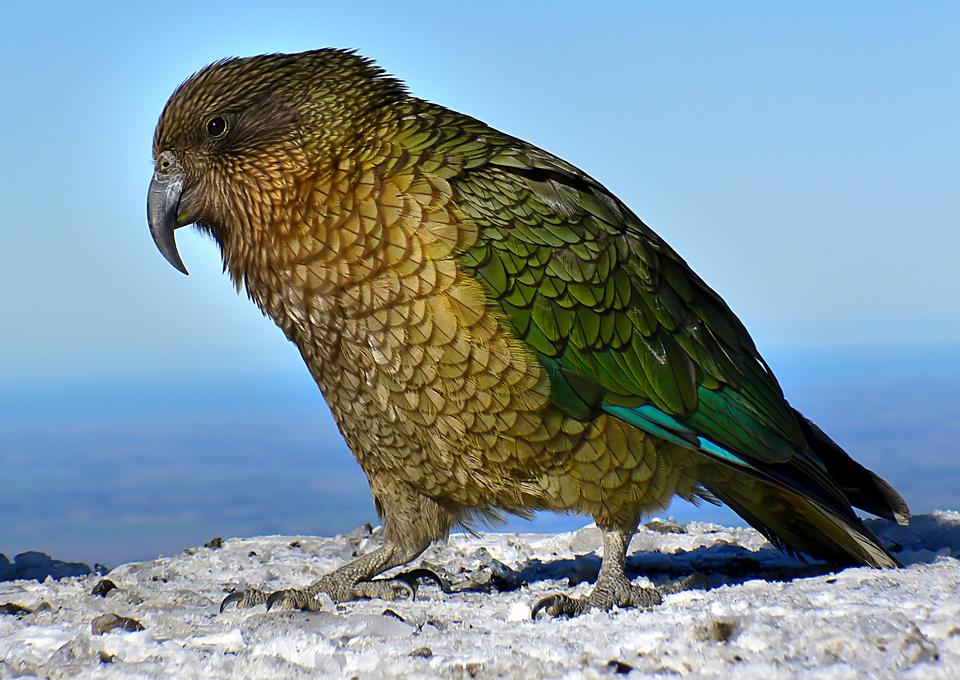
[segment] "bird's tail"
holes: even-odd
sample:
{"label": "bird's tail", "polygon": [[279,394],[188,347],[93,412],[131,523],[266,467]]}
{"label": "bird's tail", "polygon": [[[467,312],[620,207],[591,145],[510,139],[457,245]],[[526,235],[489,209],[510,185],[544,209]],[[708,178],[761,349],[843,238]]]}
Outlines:
{"label": "bird's tail", "polygon": [[686,424],[650,405],[632,407],[604,406],[605,411],[679,447],[698,452],[697,478],[710,493],[733,509],[781,549],[810,555],[843,564],[862,564],[877,567],[895,567],[900,565],[857,516],[851,505],[905,524],[910,512],[903,499],[889,484],[854,460],[814,424],[796,412],[796,417],[805,441],[803,449],[777,460],[742,454],[693,430]]}
{"label": "bird's tail", "polygon": [[725,458],[712,456],[707,459],[703,483],[717,498],[725,503],[779,547],[790,552],[801,552],[841,564],[863,564],[875,567],[897,567],[899,563],[854,513],[851,505],[902,524],[907,522],[910,512],[903,498],[884,480],[855,461],[817,426],[797,412],[797,418],[809,447],[823,466],[820,470],[792,463],[735,465]]}
{"label": "bird's tail", "polygon": [[706,474],[704,484],[712,493],[768,538],[777,547],[791,553],[804,553],[842,565],[867,565],[879,568],[891,568],[901,566],[897,561],[852,511],[832,507],[784,484],[757,476],[745,476],[742,470],[723,470],[724,463],[712,462],[713,474]]}
{"label": "bird's tail", "polygon": [[908,524],[910,511],[904,499],[891,485],[877,475],[854,460],[835,442],[814,423],[797,411],[793,410],[809,446],[826,468],[830,477],[845,495],[853,506],[902,525]]}

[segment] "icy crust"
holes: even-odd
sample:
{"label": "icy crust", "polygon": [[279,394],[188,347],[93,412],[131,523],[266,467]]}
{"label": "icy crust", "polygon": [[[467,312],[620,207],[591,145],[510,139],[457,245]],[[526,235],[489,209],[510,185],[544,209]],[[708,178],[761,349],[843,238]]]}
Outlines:
{"label": "icy crust", "polygon": [[[960,512],[940,512],[916,518],[909,528],[876,521],[872,525],[907,568],[887,571],[858,568],[830,574],[822,565],[805,564],[775,551],[755,531],[698,523],[649,522],[635,536],[628,564],[635,581],[663,582],[696,572],[707,577],[708,588],[670,595],[656,610],[593,612],[571,620],[530,620],[531,605],[558,588],[586,594],[599,566],[599,533],[593,526],[561,535],[459,535],[427,552],[419,562],[447,575],[462,590],[446,595],[430,584],[422,586],[417,601],[348,603],[313,613],[232,609],[220,615],[218,606],[225,594],[238,587],[257,586],[274,589],[305,584],[379,543],[379,532],[362,529],[336,538],[268,537],[223,541],[222,546],[191,549],[172,557],[117,567],[104,577],[94,574],[41,582],[22,580],[0,583],[0,636],[0,676],[155,678],[383,677],[496,678],[656,676],[775,678],[803,672],[805,677],[841,678],[874,677],[958,678],[960,669]],[[91,593],[103,577],[117,585],[102,596]]]}

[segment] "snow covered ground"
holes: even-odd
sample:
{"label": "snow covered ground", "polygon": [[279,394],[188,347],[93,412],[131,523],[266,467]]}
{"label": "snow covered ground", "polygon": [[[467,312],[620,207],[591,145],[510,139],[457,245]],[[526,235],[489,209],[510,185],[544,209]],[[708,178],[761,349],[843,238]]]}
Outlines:
{"label": "snow covered ground", "polygon": [[[591,527],[559,535],[484,534],[479,537],[458,535],[428,551],[419,562],[444,574],[460,588],[450,595],[424,583],[416,601],[347,603],[314,613],[217,608],[224,595],[237,587],[260,586],[270,589],[303,585],[379,543],[379,532],[364,528],[336,538],[272,537],[228,540],[166,558],[116,567],[108,574],[0,582],[0,676],[129,678],[410,677],[469,678],[603,677],[625,672],[634,677],[656,676],[774,678],[803,673],[805,677],[841,678],[876,677],[960,678],[960,512],[939,512],[916,518],[908,528],[877,521],[871,525],[907,566],[903,570],[877,571],[861,567],[831,574],[819,565],[800,563],[773,550],[756,531],[698,523],[682,525],[657,519],[640,528],[627,563],[635,579],[663,583],[695,572],[707,576],[708,588],[669,595],[661,606],[649,611],[591,612],[578,618],[530,620],[531,606],[545,594],[570,587],[577,594],[587,593],[599,567],[599,531]],[[35,554],[0,566],[9,576],[75,572],[77,566],[53,562]],[[104,577],[118,586],[101,595],[91,593]]]}

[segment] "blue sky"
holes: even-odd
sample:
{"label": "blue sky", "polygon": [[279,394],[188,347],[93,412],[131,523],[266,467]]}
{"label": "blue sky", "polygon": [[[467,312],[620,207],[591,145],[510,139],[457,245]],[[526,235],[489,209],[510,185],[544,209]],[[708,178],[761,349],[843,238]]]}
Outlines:
{"label": "blue sky", "polygon": [[216,247],[192,232],[177,235],[191,277],[178,275],[153,248],[143,216],[153,127],[168,94],[189,74],[219,57],[330,46],[355,47],[407,81],[415,94],[466,112],[565,157],[599,178],[672,243],[744,319],[762,348],[945,344],[960,342],[960,286],[955,268],[960,239],[955,201],[960,153],[960,51],[956,44],[960,7],[955,3],[682,3],[409,3],[163,3],[6,5],[0,55],[4,64],[0,177],[4,201],[0,279],[5,304],[0,339],[0,382],[301,370],[295,349],[222,276]]}

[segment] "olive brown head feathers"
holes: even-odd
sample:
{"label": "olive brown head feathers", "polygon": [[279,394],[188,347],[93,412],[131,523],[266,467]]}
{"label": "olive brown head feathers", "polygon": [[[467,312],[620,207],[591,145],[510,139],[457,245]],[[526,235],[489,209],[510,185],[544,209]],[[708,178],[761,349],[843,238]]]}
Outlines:
{"label": "olive brown head feathers", "polygon": [[237,200],[288,185],[291,179],[315,166],[318,158],[345,144],[365,112],[406,98],[405,87],[367,59],[347,50],[326,49],[294,54],[276,54],[222,60],[205,67],[181,84],[169,99],[159,119],[153,141],[155,172],[148,195],[148,219],[152,236],[160,252],[175,268],[187,273],[175,247],[174,229],[196,222],[223,243],[229,229],[250,220],[243,210],[237,210]]}

